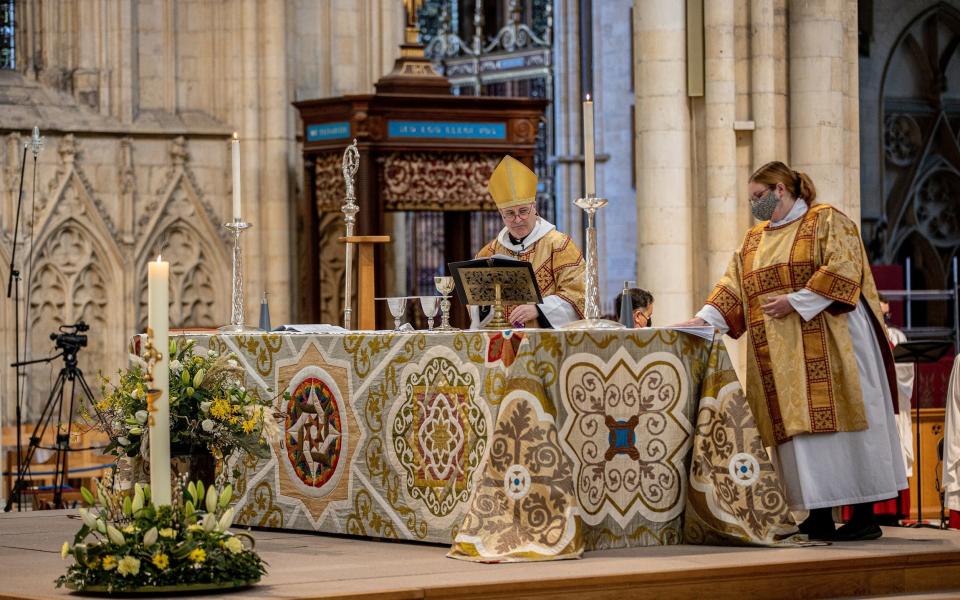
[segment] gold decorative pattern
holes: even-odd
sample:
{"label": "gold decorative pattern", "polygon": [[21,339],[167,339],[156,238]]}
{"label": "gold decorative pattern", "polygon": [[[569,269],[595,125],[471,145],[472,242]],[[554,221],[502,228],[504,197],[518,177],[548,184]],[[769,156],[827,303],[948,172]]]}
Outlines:
{"label": "gold decorative pattern", "polygon": [[[687,543],[724,544],[774,544],[782,542],[796,532],[795,524],[779,480],[766,452],[750,408],[738,383],[728,356],[718,341],[713,344],[710,362],[717,364],[715,370],[702,384],[690,470],[690,483],[684,522],[684,538]],[[736,515],[735,519],[724,518],[724,515]]]}
{"label": "gold decorative pattern", "polygon": [[357,492],[353,502],[352,510],[346,519],[346,532],[351,535],[370,536],[388,539],[399,539],[398,532],[390,519],[385,517],[378,511],[371,495],[367,490],[362,489]]}
{"label": "gold decorative pattern", "polygon": [[280,528],[284,527],[284,516],[282,510],[275,503],[275,493],[269,481],[261,481],[254,489],[251,494],[251,498],[243,506],[236,516],[235,523],[242,525],[250,525],[262,527]]}
{"label": "gold decorative pattern", "polygon": [[246,351],[248,355],[255,357],[256,368],[259,375],[267,376],[273,373],[274,357],[279,351],[282,345],[282,337],[278,334],[265,334],[267,333],[253,336],[237,336],[236,341],[239,348]]}
{"label": "gold decorative pattern", "polygon": [[387,153],[382,160],[379,194],[383,199],[386,210],[405,211],[471,210],[496,210],[495,206],[487,192],[487,182],[502,157],[498,154],[405,152],[407,153]]}
{"label": "gold decorative pattern", "polygon": [[341,170],[342,156],[337,152],[324,152],[317,154],[314,158],[315,165],[314,172],[315,198],[318,213],[329,212],[339,212],[343,199],[343,176]]}

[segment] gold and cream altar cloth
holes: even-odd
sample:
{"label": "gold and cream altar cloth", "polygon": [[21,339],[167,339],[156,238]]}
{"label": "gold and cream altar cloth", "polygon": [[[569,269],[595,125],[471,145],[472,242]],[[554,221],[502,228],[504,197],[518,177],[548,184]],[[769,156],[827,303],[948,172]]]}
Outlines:
{"label": "gold and cream altar cloth", "polygon": [[777,477],[761,443],[753,417],[721,341],[662,329],[656,330],[394,333],[191,335],[201,346],[237,352],[247,373],[246,385],[260,394],[275,396],[281,435],[269,460],[247,460],[238,481],[237,524],[453,544],[450,556],[479,561],[513,561],[579,557],[584,550],[681,543],[776,544],[796,531]]}

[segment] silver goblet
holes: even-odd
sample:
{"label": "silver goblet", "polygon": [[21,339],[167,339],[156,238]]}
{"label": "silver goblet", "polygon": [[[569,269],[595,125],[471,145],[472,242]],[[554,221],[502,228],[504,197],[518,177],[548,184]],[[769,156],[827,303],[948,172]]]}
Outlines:
{"label": "silver goblet", "polygon": [[435,276],[435,284],[437,291],[442,295],[441,304],[440,302],[442,315],[441,324],[437,329],[439,331],[451,331],[457,329],[449,325],[449,315],[451,304],[449,297],[455,287],[454,277],[450,276]]}
{"label": "silver goblet", "polygon": [[402,319],[405,313],[407,301],[407,297],[391,297],[386,299],[388,304],[389,311],[394,318],[396,331],[401,331]]}
{"label": "silver goblet", "polygon": [[439,307],[439,297],[435,296],[420,296],[419,299],[421,308],[427,319],[428,329],[432,331],[434,328],[434,320],[437,314]]}

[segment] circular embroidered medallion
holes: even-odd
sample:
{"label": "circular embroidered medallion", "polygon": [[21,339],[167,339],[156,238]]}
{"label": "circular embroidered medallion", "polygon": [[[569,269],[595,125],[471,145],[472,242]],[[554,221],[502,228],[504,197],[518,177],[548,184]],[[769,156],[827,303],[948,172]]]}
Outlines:
{"label": "circular embroidered medallion", "polygon": [[340,459],[343,427],[340,408],[335,395],[327,384],[317,377],[307,377],[300,382],[292,392],[286,408],[285,433],[288,460],[298,478],[306,485],[319,488],[329,481],[335,472]]}
{"label": "circular embroidered medallion", "polygon": [[515,464],[508,468],[505,473],[504,482],[505,491],[508,497],[516,501],[525,497],[529,490],[531,484],[529,471],[523,465]]}
{"label": "circular embroidered medallion", "polygon": [[758,480],[760,473],[760,467],[758,462],[755,457],[747,453],[739,453],[731,457],[729,465],[729,473],[735,484],[746,487],[753,484]]}

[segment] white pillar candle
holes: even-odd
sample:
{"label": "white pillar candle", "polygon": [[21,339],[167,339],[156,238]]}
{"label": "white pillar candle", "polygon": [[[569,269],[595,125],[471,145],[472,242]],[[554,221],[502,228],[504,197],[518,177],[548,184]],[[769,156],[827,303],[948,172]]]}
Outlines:
{"label": "white pillar candle", "polygon": [[161,261],[159,255],[157,261],[148,263],[148,325],[153,334],[153,344],[162,356],[154,366],[154,374],[153,387],[161,392],[158,399],[153,404],[153,422],[149,429],[150,463],[150,479],[152,500],[155,505],[169,505],[171,501],[170,430],[169,417],[169,318],[168,314],[169,288],[169,263]]}
{"label": "white pillar candle", "polygon": [[232,191],[233,209],[233,219],[238,222],[241,218],[241,189],[240,152],[238,134],[234,132],[232,138],[231,146],[232,152],[232,175],[233,187]]}
{"label": "white pillar candle", "polygon": [[586,196],[596,196],[595,177],[594,123],[594,111],[593,102],[588,94],[583,104],[583,131],[585,187]]}

